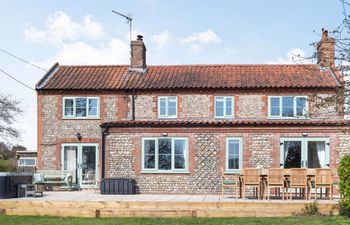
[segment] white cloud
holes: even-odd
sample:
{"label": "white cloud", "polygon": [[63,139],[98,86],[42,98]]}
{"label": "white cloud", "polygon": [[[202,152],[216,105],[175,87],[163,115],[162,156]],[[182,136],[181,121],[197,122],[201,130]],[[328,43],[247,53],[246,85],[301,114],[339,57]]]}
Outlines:
{"label": "white cloud", "polygon": [[54,62],[58,62],[61,64],[81,64],[85,65],[90,64],[128,64],[130,56],[130,49],[129,44],[118,39],[115,38],[100,46],[95,46],[87,44],[83,42],[78,42],[63,44],[58,53],[58,54],[51,58],[47,59],[42,62],[37,62],[41,65],[47,68],[51,66]]}
{"label": "white cloud", "polygon": [[164,32],[157,33],[151,36],[151,41],[155,43],[155,44],[158,48],[162,48],[171,41],[171,36],[169,32],[167,31],[162,31]]}
{"label": "white cloud", "polygon": [[194,33],[193,34],[188,36],[183,39],[182,40],[183,43],[189,43],[187,44],[195,43],[202,44],[217,43],[221,42],[221,40],[219,36],[209,28],[208,30],[204,32]]}
{"label": "white cloud", "polygon": [[271,64],[291,64],[302,63],[306,64],[311,63],[311,59],[307,59],[306,52],[299,48],[293,48],[286,53],[286,57],[284,58],[279,58],[276,60],[270,61],[266,63]]}
{"label": "white cloud", "polygon": [[209,27],[208,30],[203,32],[194,33],[186,37],[181,40],[182,43],[189,44],[191,49],[194,51],[196,51],[200,50],[201,46],[201,45],[215,43],[219,43],[221,42],[221,38],[212,30]]}
{"label": "white cloud", "polygon": [[129,63],[130,51],[129,41],[111,37],[106,34],[105,33],[102,25],[95,21],[93,19],[91,15],[86,15],[81,22],[74,21],[69,15],[61,11],[57,11],[47,18],[45,30],[40,30],[30,25],[29,24],[24,33],[26,41],[45,42],[53,45],[57,49],[57,53],[53,56],[35,63],[50,69],[53,63],[58,62],[62,64],[125,64]]}
{"label": "white cloud", "polygon": [[81,22],[74,22],[69,15],[61,11],[57,11],[48,17],[46,24],[46,28],[44,31],[36,28],[29,24],[24,32],[25,38],[27,41],[36,42],[48,41],[51,44],[55,45],[59,45],[66,41],[76,41],[81,38],[86,38],[91,40],[95,40],[100,38],[104,36],[105,34],[104,30],[101,24],[93,20],[91,15],[86,15]]}

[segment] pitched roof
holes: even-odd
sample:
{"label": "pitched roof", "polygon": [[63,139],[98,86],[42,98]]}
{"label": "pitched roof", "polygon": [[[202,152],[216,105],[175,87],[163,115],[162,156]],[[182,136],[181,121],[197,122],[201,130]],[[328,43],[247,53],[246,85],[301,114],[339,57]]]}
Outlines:
{"label": "pitched roof", "polygon": [[50,70],[37,84],[37,90],[124,90],[137,89],[141,90],[158,89],[195,88],[233,88],[240,89],[263,88],[333,88],[342,85],[342,79],[329,69],[325,69],[313,64],[303,65],[232,65],[178,65],[156,66],[147,66],[146,73],[132,72],[128,70],[128,65],[80,66],[63,66],[56,63]]}
{"label": "pitched roof", "polygon": [[122,120],[118,121],[108,122],[101,124],[101,127],[179,127],[183,126],[190,127],[211,127],[215,126],[224,127],[235,127],[242,126],[240,127],[251,126],[269,126],[267,127],[276,126],[332,126],[344,126],[349,125],[350,122],[345,120],[204,120],[206,121],[200,120],[150,120],[146,121],[132,120]]}

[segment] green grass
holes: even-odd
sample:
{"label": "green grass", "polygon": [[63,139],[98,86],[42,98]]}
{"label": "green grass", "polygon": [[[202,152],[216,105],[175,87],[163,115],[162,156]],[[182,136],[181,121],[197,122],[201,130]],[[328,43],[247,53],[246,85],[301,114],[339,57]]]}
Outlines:
{"label": "green grass", "polygon": [[70,224],[77,225],[110,225],[114,224],[137,225],[169,225],[173,224],[178,225],[212,225],[216,224],[223,225],[258,225],[268,225],[272,224],[285,225],[340,225],[350,224],[349,218],[339,216],[329,217],[308,217],[304,216],[279,218],[209,218],[211,219],[203,218],[192,218],[170,219],[157,219],[135,218],[100,218],[96,219],[86,218],[52,217],[11,216],[0,215],[0,224],[9,225],[37,225],[48,224],[66,225]]}

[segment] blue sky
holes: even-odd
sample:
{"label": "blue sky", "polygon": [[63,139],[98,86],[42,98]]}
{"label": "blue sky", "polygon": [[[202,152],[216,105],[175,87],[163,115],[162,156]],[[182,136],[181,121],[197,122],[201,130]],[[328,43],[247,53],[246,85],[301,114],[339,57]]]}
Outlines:
{"label": "blue sky", "polygon": [[[0,48],[8,51],[46,68],[50,67],[56,60],[62,64],[127,64],[129,60],[128,26],[123,18],[111,13],[112,9],[131,15],[133,19],[133,35],[142,34],[147,48],[147,64],[224,64],[293,63],[290,55],[297,54],[308,56],[313,53],[313,47],[309,46],[310,42],[318,41],[321,28],[334,29],[342,20],[342,4],[335,0],[301,0],[297,1],[275,0],[226,1],[180,0],[175,1],[165,0],[93,1],[82,0],[78,1],[42,1],[1,0],[0,17],[0,26],[2,30],[0,37]],[[25,112],[18,120],[18,126],[22,131],[22,144],[31,149],[36,149],[36,93],[0,74],[1,94],[11,94],[22,101],[22,106]],[[27,65],[0,52],[0,68],[33,87],[38,80],[43,76],[43,72]]]}

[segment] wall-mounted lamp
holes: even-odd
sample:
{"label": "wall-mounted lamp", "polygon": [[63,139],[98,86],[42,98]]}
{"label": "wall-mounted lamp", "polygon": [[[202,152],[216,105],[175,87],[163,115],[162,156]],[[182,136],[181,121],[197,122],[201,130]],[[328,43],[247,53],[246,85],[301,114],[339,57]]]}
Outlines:
{"label": "wall-mounted lamp", "polygon": [[308,135],[308,133],[302,133],[303,138],[304,137],[307,137]]}
{"label": "wall-mounted lamp", "polygon": [[77,138],[80,142],[82,139],[82,135],[78,132],[76,135]]}
{"label": "wall-mounted lamp", "polygon": [[163,137],[167,137],[168,135],[168,133],[163,133],[161,134]]}

